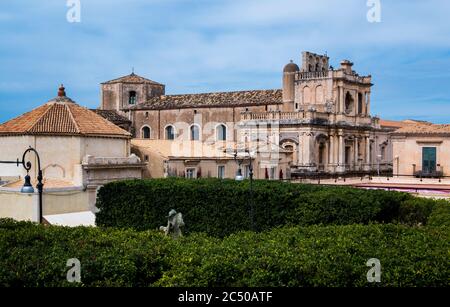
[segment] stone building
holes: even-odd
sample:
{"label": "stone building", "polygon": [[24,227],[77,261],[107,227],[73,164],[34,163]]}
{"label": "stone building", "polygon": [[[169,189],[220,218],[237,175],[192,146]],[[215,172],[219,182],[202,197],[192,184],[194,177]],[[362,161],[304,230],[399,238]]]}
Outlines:
{"label": "stone building", "polygon": [[[43,215],[48,215],[95,210],[96,192],[101,185],[116,180],[141,178],[145,164],[136,156],[131,153],[131,134],[108,121],[94,112],[77,104],[66,96],[65,89],[61,85],[57,97],[31,111],[0,125],[0,161],[14,161],[22,158],[23,153],[31,146],[39,152],[44,181],[44,202]],[[15,164],[0,164],[0,181],[4,181],[0,187],[0,217],[10,217],[20,220],[37,220],[34,214],[37,203],[36,195],[29,196],[20,193],[26,171]],[[35,155],[31,154],[27,157],[32,165],[30,176],[34,179],[38,173]]]}
{"label": "stone building", "polygon": [[234,178],[240,167],[242,176],[248,178],[250,174],[250,159],[251,159],[253,170],[253,175],[255,179],[282,179],[289,176],[290,168],[290,153],[276,145],[268,146],[266,143],[254,144],[253,148],[249,148],[247,153],[243,147],[242,150],[236,149],[236,142],[209,142],[174,140],[160,140],[132,139],[132,150],[145,161],[148,163],[148,169],[143,175],[148,178],[176,177],[199,178]]}
{"label": "stone building", "polygon": [[450,125],[439,125],[423,122],[417,122],[413,125],[407,125],[399,129],[392,133],[393,152],[394,158],[393,168],[394,176],[438,177],[446,176],[450,176]]}
{"label": "stone building", "polygon": [[282,77],[282,89],[214,93],[179,95],[166,95],[164,85],[133,74],[103,83],[101,109],[106,110],[114,110],[131,120],[132,131],[135,138],[152,140],[216,142],[224,141],[251,147],[262,142],[275,145],[287,152],[290,160],[289,173],[294,176],[322,173],[331,174],[360,173],[373,171],[379,167],[386,169],[391,167],[392,155],[389,132],[393,131],[392,127],[381,126],[379,118],[371,116],[371,76],[361,76],[353,70],[353,63],[347,60],[342,61],[339,68],[330,67],[329,56],[303,52],[300,67],[292,61],[284,67]]}

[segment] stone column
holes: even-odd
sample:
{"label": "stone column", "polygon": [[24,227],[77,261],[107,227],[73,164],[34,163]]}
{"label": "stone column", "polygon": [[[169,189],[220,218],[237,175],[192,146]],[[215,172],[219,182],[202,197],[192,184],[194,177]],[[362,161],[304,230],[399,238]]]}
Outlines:
{"label": "stone column", "polygon": [[354,164],[353,162],[355,170],[357,169],[358,161],[358,137],[355,136],[354,143]]}
{"label": "stone column", "polygon": [[329,138],[329,149],[328,164],[329,164],[331,168],[335,162],[334,161],[334,135],[330,135]]}
{"label": "stone column", "polygon": [[366,98],[366,114],[369,115],[370,115],[370,92],[367,92],[366,95],[367,95]]}
{"label": "stone column", "polygon": [[345,172],[345,165],[344,167],[345,161],[345,146],[343,133],[341,130],[339,133],[339,143],[338,162],[338,167],[337,171],[340,172]]}
{"label": "stone column", "polygon": [[344,96],[344,91],[342,86],[340,86],[339,89],[339,108],[338,113],[344,113],[345,104],[344,99],[345,99]]}
{"label": "stone column", "polygon": [[370,138],[369,136],[365,136],[365,143],[366,147],[365,152],[365,170],[367,171],[371,169],[370,162]]}

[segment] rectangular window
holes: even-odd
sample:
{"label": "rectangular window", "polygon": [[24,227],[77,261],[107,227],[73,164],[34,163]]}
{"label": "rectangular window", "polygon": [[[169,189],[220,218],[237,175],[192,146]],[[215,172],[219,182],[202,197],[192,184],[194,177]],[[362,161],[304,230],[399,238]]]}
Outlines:
{"label": "rectangular window", "polygon": [[136,96],[137,96],[135,91],[130,91],[129,94],[129,104],[132,105],[136,104]]}
{"label": "rectangular window", "polygon": [[436,170],[437,157],[436,152],[436,147],[423,147],[422,152],[422,171],[423,173],[428,174],[435,172]]}
{"label": "rectangular window", "polygon": [[225,178],[225,166],[218,166],[218,178],[223,179]]}
{"label": "rectangular window", "polygon": [[196,177],[196,168],[187,168],[186,171],[186,178],[193,179],[197,178]]}

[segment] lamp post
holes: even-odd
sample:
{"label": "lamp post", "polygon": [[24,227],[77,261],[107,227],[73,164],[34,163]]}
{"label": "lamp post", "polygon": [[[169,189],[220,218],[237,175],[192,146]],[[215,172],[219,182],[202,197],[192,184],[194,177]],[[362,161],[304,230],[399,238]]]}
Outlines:
{"label": "lamp post", "polygon": [[36,186],[39,195],[38,198],[38,217],[40,225],[43,221],[42,199],[43,189],[43,176],[41,168],[40,159],[38,152],[30,146],[23,154],[21,162],[17,157],[17,161],[0,161],[1,164],[16,164],[17,166],[22,165],[27,172],[27,174],[25,177],[25,181],[24,185],[21,190],[21,193],[29,194],[34,193],[34,189],[31,183],[31,177],[29,176],[29,172],[31,169],[32,165],[30,161],[26,161],[26,155],[30,152],[34,152],[36,156],[37,160],[38,172],[37,180],[38,182]]}
{"label": "lamp post", "polygon": [[[250,214],[251,228],[254,232],[254,223],[253,202],[253,171],[252,158],[249,150],[247,148],[245,151],[246,155],[248,152],[249,164],[249,170],[250,188],[249,197],[248,201],[250,205]],[[238,164],[238,168],[235,179],[237,181],[242,181],[244,180],[244,176],[242,175],[242,171],[241,166],[245,159],[245,156],[241,159],[238,158],[238,152],[237,149],[234,153],[234,158],[235,160]]]}

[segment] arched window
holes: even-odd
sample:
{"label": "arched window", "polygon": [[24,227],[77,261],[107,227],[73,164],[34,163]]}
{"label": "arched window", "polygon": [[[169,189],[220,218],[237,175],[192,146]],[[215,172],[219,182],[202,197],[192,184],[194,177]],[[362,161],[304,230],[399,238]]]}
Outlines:
{"label": "arched window", "polygon": [[130,91],[129,94],[129,99],[128,103],[131,105],[132,105],[136,104],[136,97],[137,95],[135,91]]}
{"label": "arched window", "polygon": [[217,126],[216,131],[217,140],[220,141],[226,141],[227,139],[227,129],[225,125],[223,124],[221,124]]}
{"label": "arched window", "polygon": [[190,134],[191,140],[199,140],[200,138],[200,130],[198,125],[192,125],[190,128]]}
{"label": "arched window", "polygon": [[322,103],[324,99],[324,91],[322,86],[320,85],[316,87],[316,103]]}
{"label": "arched window", "polygon": [[384,146],[381,146],[380,153],[381,151],[381,160],[384,161],[386,157],[386,146],[382,145]]}
{"label": "arched window", "polygon": [[363,114],[363,95],[360,93],[358,93],[358,114]]}
{"label": "arched window", "polygon": [[175,130],[173,126],[170,125],[165,128],[166,138],[168,140],[174,140],[175,138]]}
{"label": "arched window", "polygon": [[350,93],[348,91],[345,98],[345,112],[348,114],[352,112],[354,107],[354,100]]}
{"label": "arched window", "polygon": [[311,91],[309,87],[307,86],[305,86],[303,90],[303,104],[307,104],[311,103]]}
{"label": "arched window", "polygon": [[319,146],[319,164],[322,165],[326,162],[324,162],[325,160],[325,145],[324,143],[320,143]]}
{"label": "arched window", "polygon": [[150,139],[151,135],[151,131],[149,127],[148,126],[144,126],[141,131],[142,131],[142,138],[146,139]]}

